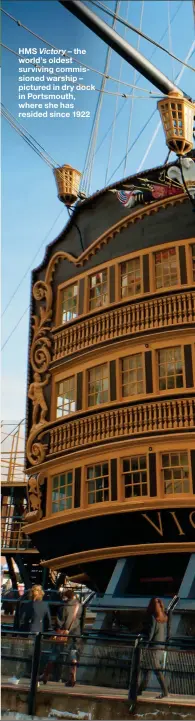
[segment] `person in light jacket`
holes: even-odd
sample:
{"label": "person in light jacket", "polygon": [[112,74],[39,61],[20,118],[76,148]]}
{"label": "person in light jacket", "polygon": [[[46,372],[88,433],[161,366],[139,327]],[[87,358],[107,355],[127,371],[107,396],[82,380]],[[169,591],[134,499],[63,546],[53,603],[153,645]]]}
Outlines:
{"label": "person in light jacket", "polygon": [[[161,688],[162,693],[162,697],[168,696],[168,690],[164,676],[162,672],[164,656],[164,644],[166,639],[167,621],[167,615],[166,615],[163,602],[157,598],[153,598],[150,602],[146,613],[146,617],[143,629],[143,635],[147,636],[148,646],[151,642],[150,663],[151,669],[145,669],[142,671],[138,680],[138,695],[140,695],[146,688],[148,684],[150,676],[153,670],[157,678]],[[157,644],[156,648],[153,644]],[[160,646],[161,642],[163,646]]]}
{"label": "person in light jacket", "polygon": [[82,605],[75,596],[73,589],[67,589],[65,592],[65,596],[67,601],[62,610],[61,618],[57,617],[58,629],[62,628],[67,631],[68,635],[70,634],[68,641],[68,655],[70,663],[69,676],[68,681],[66,685],[70,686],[74,686],[76,682],[76,670],[78,661],[78,657],[80,648],[81,636],[81,627],[82,609]]}

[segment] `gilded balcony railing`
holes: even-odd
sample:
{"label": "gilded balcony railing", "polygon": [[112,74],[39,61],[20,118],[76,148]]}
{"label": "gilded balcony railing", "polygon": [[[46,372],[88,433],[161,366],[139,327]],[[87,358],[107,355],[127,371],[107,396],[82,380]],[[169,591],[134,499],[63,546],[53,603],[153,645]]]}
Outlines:
{"label": "gilded balcony railing", "polygon": [[91,415],[64,422],[50,429],[50,441],[48,455],[58,453],[70,449],[74,449],[107,441],[124,437],[132,437],[146,433],[169,432],[172,430],[190,429],[195,427],[195,402],[194,398],[182,398],[180,399],[171,399],[167,401],[150,402],[145,404],[141,404],[104,410]]}
{"label": "gilded balcony railing", "polygon": [[54,338],[54,346],[52,360],[55,361],[60,358],[82,350],[86,348],[102,342],[111,341],[116,338],[140,332],[184,324],[192,323],[195,319],[195,292],[191,291],[188,291],[144,300],[136,303],[132,302],[116,308],[108,309],[94,316],[87,317],[82,321],[76,321],[72,324],[63,328],[58,331],[53,330]]}

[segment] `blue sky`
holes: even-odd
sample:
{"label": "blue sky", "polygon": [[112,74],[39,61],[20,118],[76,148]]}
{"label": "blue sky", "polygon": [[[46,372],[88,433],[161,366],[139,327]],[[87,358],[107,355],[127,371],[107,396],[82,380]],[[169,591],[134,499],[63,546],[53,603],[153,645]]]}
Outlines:
{"label": "blue sky", "polygon": [[[56,237],[67,222],[67,211],[58,200],[53,172],[32,150],[16,132],[2,118],[2,313],[29,266],[36,267],[43,258],[45,245]],[[19,420],[25,416],[27,356],[28,341],[29,311],[25,312],[30,301],[30,270],[2,318],[2,346],[12,332],[12,334],[2,353],[2,419]],[[3,0],[2,7],[29,28],[59,48],[83,47],[88,51],[83,61],[103,72],[107,46],[67,11],[55,0],[37,0],[9,1]],[[59,164],[68,163],[77,168],[82,172],[98,96],[97,91],[77,94],[77,108],[91,110],[91,119],[33,119],[20,119],[24,126]],[[158,41],[166,30],[162,44],[173,51],[181,60],[185,58],[194,39],[192,1],[144,0],[142,30]],[[108,180],[112,182],[123,177],[124,165],[114,172],[125,154],[131,101],[118,98],[118,110],[124,105],[116,124]],[[2,57],[2,102],[16,118],[18,111],[17,87],[18,58],[3,48]],[[44,47],[41,43],[3,14],[2,21],[2,42],[17,52],[19,47]],[[125,176],[135,173],[143,158],[159,120],[158,110],[128,156]],[[156,107],[156,99],[138,99],[134,101],[129,145],[133,142],[144,124]],[[90,192],[104,187],[109,154],[110,134],[96,153]],[[164,162],[167,153],[163,132],[161,128],[142,168],[148,168]],[[104,95],[98,138],[100,144],[114,117],[116,96]],[[182,66],[159,50],[155,50],[151,61],[171,78],[176,76]],[[122,0],[119,13],[125,18],[128,10],[128,21],[139,28],[142,0],[132,0],[128,3]],[[194,73],[186,68],[179,86],[190,95],[194,94]],[[118,78],[121,59],[113,52],[108,74]],[[134,83],[134,69],[123,62],[121,79],[129,83]],[[150,59],[153,50],[151,44],[141,38],[140,51]],[[86,79],[100,88],[101,77],[89,71]],[[137,35],[128,30],[126,40],[137,47]],[[137,83],[142,87],[156,90],[143,77]],[[117,84],[108,80],[106,88],[113,92],[117,90]],[[168,33],[168,16],[172,18],[178,8],[177,14]],[[93,8],[107,23],[112,21],[100,11]],[[124,28],[117,23],[116,30],[123,36]],[[12,331],[24,313],[23,318],[13,334]],[[105,4],[114,9],[115,3],[111,1]],[[194,54],[189,64],[194,64]]]}

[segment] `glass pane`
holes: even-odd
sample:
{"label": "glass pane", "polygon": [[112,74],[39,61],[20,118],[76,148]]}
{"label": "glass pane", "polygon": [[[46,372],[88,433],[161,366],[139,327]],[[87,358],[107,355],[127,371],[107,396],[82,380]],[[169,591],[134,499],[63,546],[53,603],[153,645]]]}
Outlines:
{"label": "glass pane", "polygon": [[101,467],[100,465],[96,465],[95,468],[95,477],[101,476]]}
{"label": "glass pane", "polygon": [[139,458],[135,457],[131,459],[131,469],[133,470],[137,470],[138,468],[138,459]]}
{"label": "glass pane", "polygon": [[169,466],[169,455],[163,454],[162,457],[162,463],[163,467],[165,467]]}
{"label": "glass pane", "polygon": [[172,484],[171,484],[167,482],[166,484],[165,482],[165,486],[164,488],[165,494],[172,493]]}
{"label": "glass pane", "polygon": [[53,479],[53,483],[52,484],[54,489],[58,487],[58,476],[55,476]]}
{"label": "glass pane", "polygon": [[187,453],[181,453],[180,456],[180,462],[182,466],[188,466],[188,457]]}
{"label": "glass pane", "polygon": [[145,470],[146,466],[146,457],[144,456],[142,457],[140,457],[140,469],[144,468]]}

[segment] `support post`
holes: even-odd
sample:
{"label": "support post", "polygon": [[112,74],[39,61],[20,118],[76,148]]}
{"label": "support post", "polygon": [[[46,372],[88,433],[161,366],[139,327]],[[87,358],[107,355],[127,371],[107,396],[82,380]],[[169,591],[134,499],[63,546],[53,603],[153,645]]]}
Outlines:
{"label": "support post", "polygon": [[9,555],[7,553],[6,560],[10,576],[10,578],[12,582],[12,586],[14,590],[18,590],[18,587],[16,574],[14,568],[13,558]]}
{"label": "support post", "polygon": [[[189,559],[178,593],[179,601],[194,599],[195,597],[195,553],[192,553]],[[178,603],[178,608],[175,613],[173,609],[172,617],[171,622],[172,620],[171,627],[171,636],[175,636],[179,635],[180,631],[179,627],[181,621],[182,615],[179,611],[179,602]]]}
{"label": "support post", "polygon": [[38,633],[35,637],[34,649],[33,656],[32,664],[31,677],[30,687],[28,699],[28,715],[33,716],[36,711],[36,695],[38,675],[39,669],[41,650],[41,642],[42,634]]}
{"label": "support post", "polygon": [[17,554],[17,555],[14,559],[17,564],[23,583],[24,581],[25,589],[29,590],[32,586],[32,582],[31,582],[29,574],[25,566],[21,555],[19,554]]}
{"label": "support post", "polygon": [[135,644],[132,657],[130,675],[128,698],[130,705],[129,711],[132,713],[135,709],[137,700],[138,685],[138,681],[140,668],[141,643],[141,637],[138,637],[135,642]]}

